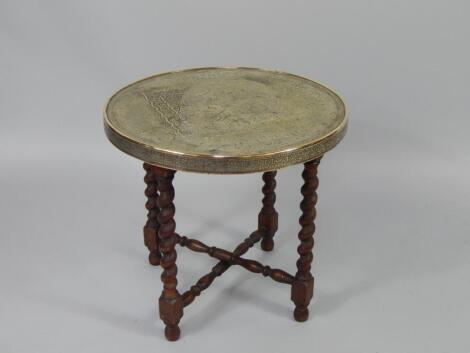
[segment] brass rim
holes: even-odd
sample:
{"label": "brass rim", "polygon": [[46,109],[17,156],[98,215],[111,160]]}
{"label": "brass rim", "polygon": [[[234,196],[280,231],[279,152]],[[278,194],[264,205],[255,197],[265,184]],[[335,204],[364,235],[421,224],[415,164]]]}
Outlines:
{"label": "brass rim", "polygon": [[[221,174],[237,174],[275,170],[296,164],[303,163],[316,158],[335,147],[346,134],[348,122],[345,105],[340,96],[324,85],[310,79],[283,71],[263,69],[248,67],[201,67],[160,73],[140,79],[126,85],[113,93],[106,102],[103,113],[104,126],[106,134],[111,143],[123,152],[147,163],[165,168],[193,172]],[[153,146],[138,141],[118,131],[108,119],[107,110],[109,103],[115,95],[129,87],[143,81],[175,73],[187,72],[214,69],[228,69],[232,70],[241,69],[282,74],[310,82],[323,88],[336,102],[338,109],[338,114],[343,116],[342,122],[333,130],[329,134],[305,144],[282,150],[248,155],[229,156],[184,152],[184,153]],[[266,169],[261,166],[270,164]]]}

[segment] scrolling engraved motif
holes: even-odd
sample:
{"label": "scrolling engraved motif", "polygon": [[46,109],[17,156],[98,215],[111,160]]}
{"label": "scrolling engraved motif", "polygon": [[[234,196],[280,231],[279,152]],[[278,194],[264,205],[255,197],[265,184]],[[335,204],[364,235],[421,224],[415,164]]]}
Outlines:
{"label": "scrolling engraved motif", "polygon": [[181,128],[182,123],[186,120],[182,112],[182,108],[184,108],[184,100],[183,98],[184,92],[180,90],[164,89],[159,90],[150,90],[142,92],[141,93],[145,100],[153,109],[159,117],[163,119],[165,123],[169,125],[174,132],[175,135],[183,135]]}

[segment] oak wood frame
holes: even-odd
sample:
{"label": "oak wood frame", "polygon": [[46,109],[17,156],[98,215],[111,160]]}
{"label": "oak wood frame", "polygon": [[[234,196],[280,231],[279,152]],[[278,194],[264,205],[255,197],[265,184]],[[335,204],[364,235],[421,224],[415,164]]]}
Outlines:
{"label": "oak wood frame", "polygon": [[[258,229],[253,232],[232,252],[205,244],[200,241],[181,236],[175,232],[174,188],[172,182],[176,171],[144,163],[147,202],[145,206],[148,211],[146,223],[144,227],[144,242],[149,251],[149,263],[155,266],[160,265],[163,269],[161,277],[163,288],[159,301],[160,317],[165,325],[165,335],[168,340],[175,341],[180,337],[179,321],[183,315],[183,308],[187,306],[231,266],[238,265],[254,273],[259,273],[274,280],[291,286],[291,300],[295,303],[294,317],[296,321],[302,322],[307,320],[309,314],[308,306],[313,296],[314,279],[311,273],[313,254],[315,224],[318,181],[317,172],[321,157],[305,163],[302,175],[304,182],[301,191],[303,198],[300,204],[302,214],[298,221],[301,226],[298,236],[300,243],[298,247],[297,274],[292,275],[280,269],[273,269],[254,260],[247,259],[240,257],[261,240],[261,248],[265,251],[272,251],[274,244],[273,238],[278,228],[278,214],[274,207],[275,201],[276,171],[263,172],[264,185],[262,189],[264,196],[262,200],[263,206],[258,216]],[[211,270],[186,291],[180,294],[177,289],[177,271],[176,260],[177,256],[175,248],[177,244],[196,252],[205,253],[219,261]]]}

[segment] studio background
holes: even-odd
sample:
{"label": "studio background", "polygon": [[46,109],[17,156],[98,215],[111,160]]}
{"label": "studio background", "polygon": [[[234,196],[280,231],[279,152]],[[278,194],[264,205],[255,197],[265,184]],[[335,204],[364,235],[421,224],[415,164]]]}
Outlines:
{"label": "studio background", "polygon": [[[470,175],[469,70],[470,5],[464,1],[119,1],[0,1],[0,352],[5,353],[40,352],[290,352],[436,352],[469,353],[470,345],[468,334],[470,308],[469,179]],[[289,288],[233,267],[187,309],[181,322],[182,336],[179,342],[167,343],[155,308],[161,291],[160,270],[147,264],[141,229],[146,219],[142,163],[117,151],[105,138],[101,113],[106,99],[118,88],[141,77],[172,70],[200,66],[249,66],[283,70],[307,77],[327,85],[345,98],[350,124],[346,139],[323,159],[319,171],[320,182],[314,266],[316,290],[308,323],[294,322]],[[213,244],[230,249],[255,228],[261,201],[261,174],[221,177],[180,172],[175,177],[177,230]],[[257,246],[247,256],[294,273],[296,257],[301,178],[300,165],[279,171],[276,207],[280,215],[274,253],[262,253]],[[184,290],[216,263],[212,258],[179,250],[179,288]]]}

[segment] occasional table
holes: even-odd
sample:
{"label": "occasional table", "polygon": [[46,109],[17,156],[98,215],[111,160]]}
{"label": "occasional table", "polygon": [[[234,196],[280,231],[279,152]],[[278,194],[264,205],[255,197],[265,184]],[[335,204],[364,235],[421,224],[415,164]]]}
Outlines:
{"label": "occasional table", "polygon": [[[338,144],[346,132],[347,123],[344,104],[338,96],[326,87],[305,78],[281,72],[249,68],[199,68],[155,75],[133,83],[116,92],[108,101],[104,113],[104,126],[108,139],[120,150],[143,161],[145,171],[147,220],[143,230],[145,244],[149,251],[149,264],[162,266],[163,291],[159,299],[160,317],[165,325],[165,337],[172,342],[180,337],[179,323],[185,308],[233,264],[291,286],[291,300],[295,303],[294,317],[298,322],[308,319],[308,306],[313,295],[314,279],[311,273],[314,226],[318,182],[317,169],[323,155]],[[258,227],[232,251],[206,245],[200,241],[182,236],[175,232],[175,215],[173,179],[176,171],[227,174],[263,172],[262,209],[258,216]],[[263,251],[272,251],[274,243],[273,238],[278,226],[278,215],[275,209],[276,170],[300,163],[304,164],[300,223],[297,270],[294,275],[241,256],[260,240]],[[208,274],[202,277],[184,293],[177,289],[176,245],[211,256],[219,261]]]}

